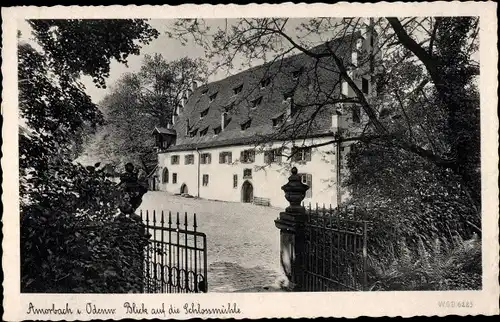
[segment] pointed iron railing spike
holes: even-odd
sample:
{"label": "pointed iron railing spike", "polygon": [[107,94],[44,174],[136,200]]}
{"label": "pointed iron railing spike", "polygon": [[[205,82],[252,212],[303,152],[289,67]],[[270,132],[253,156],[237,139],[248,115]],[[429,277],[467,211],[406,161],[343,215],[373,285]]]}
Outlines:
{"label": "pointed iron railing spike", "polygon": [[188,225],[188,216],[186,211],[185,213],[184,222],[184,226],[187,227]]}
{"label": "pointed iron railing spike", "polygon": [[146,221],[148,224],[149,220],[149,212],[150,211],[146,210]]}
{"label": "pointed iron railing spike", "polygon": [[172,224],[172,220],[171,211],[169,211],[169,215],[168,224],[171,225]]}
{"label": "pointed iron railing spike", "polygon": [[196,213],[194,213],[194,220],[193,227],[196,232],[197,224],[197,220]]}
{"label": "pointed iron railing spike", "polygon": [[176,225],[179,226],[180,225],[179,212],[177,212]]}
{"label": "pointed iron railing spike", "polygon": [[141,221],[143,218],[143,212],[141,208],[140,213]]}
{"label": "pointed iron railing spike", "polygon": [[160,222],[162,226],[163,226],[165,222],[164,217],[164,212],[162,209],[161,214],[161,221]]}
{"label": "pointed iron railing spike", "polygon": [[153,225],[157,224],[156,223],[156,210],[153,210]]}
{"label": "pointed iron railing spike", "polygon": [[319,216],[319,212],[318,203],[316,203],[316,212]]}

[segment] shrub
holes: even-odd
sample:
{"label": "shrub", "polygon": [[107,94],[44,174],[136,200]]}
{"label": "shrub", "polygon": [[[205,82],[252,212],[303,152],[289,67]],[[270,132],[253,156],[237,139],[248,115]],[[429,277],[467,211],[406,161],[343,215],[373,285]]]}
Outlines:
{"label": "shrub", "polygon": [[140,292],[142,285],[142,251],[147,242],[142,222],[134,217],[118,216],[118,203],[120,195],[115,184],[108,180],[104,172],[93,167],[86,167],[59,160],[43,172],[45,177],[32,177],[23,181],[24,189],[29,191],[29,197],[21,203],[21,292],[59,293],[124,292]]}

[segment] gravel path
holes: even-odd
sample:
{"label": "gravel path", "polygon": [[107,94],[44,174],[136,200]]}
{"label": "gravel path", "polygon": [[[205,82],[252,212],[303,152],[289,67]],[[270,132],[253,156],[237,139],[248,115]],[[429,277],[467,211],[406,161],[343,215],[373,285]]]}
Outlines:
{"label": "gravel path", "polygon": [[188,221],[192,222],[192,215],[196,212],[199,231],[205,233],[207,237],[208,283],[210,292],[230,292],[252,288],[276,285],[280,276],[279,253],[279,231],[275,226],[274,221],[278,216],[280,210],[275,208],[246,204],[187,198],[169,195],[165,192],[151,191],[144,196],[140,209],[145,210],[167,211],[188,213]]}

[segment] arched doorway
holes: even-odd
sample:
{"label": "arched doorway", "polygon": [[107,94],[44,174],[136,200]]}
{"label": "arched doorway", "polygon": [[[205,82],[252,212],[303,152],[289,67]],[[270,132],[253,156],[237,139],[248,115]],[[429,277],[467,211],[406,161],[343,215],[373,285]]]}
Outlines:
{"label": "arched doorway", "polygon": [[165,167],[163,170],[162,177],[162,183],[168,183],[169,177],[169,173],[168,168]]}
{"label": "arched doorway", "polygon": [[249,181],[245,181],[242,186],[242,192],[241,190],[242,198],[242,202],[246,203],[250,203],[253,202],[253,186]]}
{"label": "arched doorway", "polygon": [[186,184],[182,184],[180,189],[180,193],[183,194],[188,194],[188,188]]}

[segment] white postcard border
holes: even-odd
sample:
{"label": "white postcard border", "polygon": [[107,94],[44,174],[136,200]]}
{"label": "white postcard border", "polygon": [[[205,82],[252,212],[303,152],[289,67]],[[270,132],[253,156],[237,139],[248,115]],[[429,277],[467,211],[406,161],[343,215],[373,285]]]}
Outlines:
{"label": "white postcard border", "polygon": [[[498,282],[498,160],[497,75],[497,21],[495,3],[461,2],[431,2],[427,3],[398,3],[311,5],[302,4],[260,5],[201,5],[161,6],[35,7],[2,8],[3,27],[2,68],[3,81],[2,110],[4,121],[2,132],[4,143],[2,147],[3,190],[2,201],[4,206],[3,221],[3,246],[4,296],[5,320],[41,319],[60,320],[74,320],[134,318],[167,318],[184,319],[192,317],[216,318],[314,317],[401,316],[406,317],[418,315],[450,315],[498,314],[499,287]],[[193,17],[194,13],[198,17],[228,18],[233,17],[282,16],[296,17],[315,16],[380,16],[393,15],[402,16],[447,15],[480,16],[480,56],[482,187],[483,213],[482,218],[483,242],[483,291],[413,292],[281,293],[230,293],[145,295],[129,294],[125,295],[111,294],[20,294],[19,207],[18,146],[17,79],[16,32],[18,19],[39,18],[170,18]],[[186,314],[160,316],[126,315],[123,306],[125,302],[145,303],[149,309],[171,304],[183,310],[184,303],[200,303],[201,307],[237,306],[241,313],[228,315],[208,315]],[[30,302],[39,307],[49,307],[54,303],[62,309],[67,302],[76,314],[72,315],[33,316],[27,314]],[[115,315],[101,315],[85,314],[87,303],[116,309]],[[455,307],[439,307],[439,301],[451,301]],[[457,303],[468,301],[474,304],[471,308],[461,307]],[[76,309],[82,310],[83,314],[77,314]]]}

